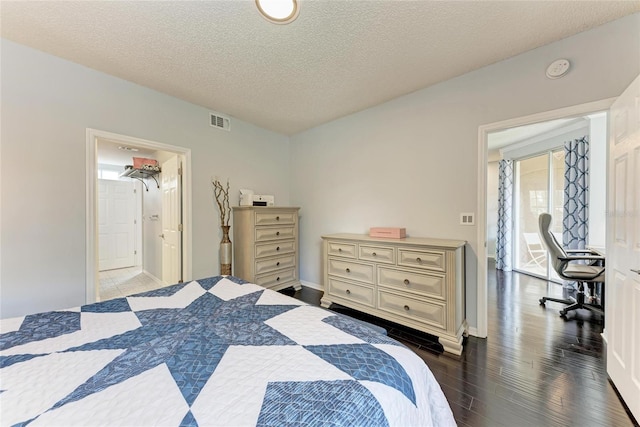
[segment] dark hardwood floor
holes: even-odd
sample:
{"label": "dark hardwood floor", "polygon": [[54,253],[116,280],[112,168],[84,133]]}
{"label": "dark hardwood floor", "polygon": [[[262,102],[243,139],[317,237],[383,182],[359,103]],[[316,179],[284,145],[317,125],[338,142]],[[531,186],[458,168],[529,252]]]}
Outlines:
{"label": "dark hardwood floor", "polygon": [[[506,273],[490,268],[488,292],[489,334],[487,340],[468,336],[462,356],[457,357],[444,353],[434,337],[335,305],[331,309],[384,327],[389,335],[413,349],[427,364],[440,384],[450,404],[459,426],[627,426],[638,425],[627,412],[609,381],[606,372],[606,349],[601,334],[603,326],[600,316],[581,310],[570,313],[565,321],[558,312],[564,305],[547,301],[546,307],[539,306],[538,299],[546,295],[562,295],[562,286],[517,273]],[[294,293],[292,289],[287,293],[310,304],[319,305],[322,292],[308,288]]]}

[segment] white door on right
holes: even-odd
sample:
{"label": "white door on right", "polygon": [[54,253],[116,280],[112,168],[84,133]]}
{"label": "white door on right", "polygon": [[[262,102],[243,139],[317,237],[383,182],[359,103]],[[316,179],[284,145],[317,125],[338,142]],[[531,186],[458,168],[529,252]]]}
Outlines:
{"label": "white door on right", "polygon": [[162,281],[169,285],[177,283],[182,281],[182,230],[181,207],[182,202],[181,193],[181,189],[180,168],[178,156],[174,156],[162,164],[161,174],[162,208]]}
{"label": "white door on right", "polygon": [[608,210],[606,278],[605,288],[606,298],[607,372],[635,418],[640,421],[640,76],[638,76],[611,107],[609,119],[609,147]]}

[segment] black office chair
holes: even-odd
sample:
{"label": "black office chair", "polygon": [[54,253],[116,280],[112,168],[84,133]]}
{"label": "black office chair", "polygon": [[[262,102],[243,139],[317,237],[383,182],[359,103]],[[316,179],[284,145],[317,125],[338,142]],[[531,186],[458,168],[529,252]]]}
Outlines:
{"label": "black office chair", "polygon": [[[539,301],[542,306],[549,300],[569,305],[560,311],[560,315],[564,317],[569,311],[581,308],[604,315],[604,299],[601,305],[585,302],[585,286],[589,288],[591,300],[595,298],[595,283],[604,283],[605,270],[604,257],[590,250],[564,250],[550,230],[552,219],[549,213],[542,213],[539,217],[539,229],[542,242],[550,254],[552,267],[562,279],[577,282],[578,286],[576,298],[570,296],[568,300],[549,297],[543,297]],[[576,263],[576,261],[588,261],[588,264]]]}

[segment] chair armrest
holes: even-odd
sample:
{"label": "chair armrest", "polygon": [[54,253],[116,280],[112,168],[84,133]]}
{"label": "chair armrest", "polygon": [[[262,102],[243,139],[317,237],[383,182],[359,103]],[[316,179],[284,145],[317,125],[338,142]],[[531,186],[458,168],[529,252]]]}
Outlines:
{"label": "chair armrest", "polygon": [[592,250],[588,249],[564,249],[566,253],[587,253],[595,255],[599,255],[598,253]]}
{"label": "chair armrest", "polygon": [[561,257],[557,257],[562,261],[566,261],[566,262],[582,260],[599,261],[604,261],[605,257],[601,256],[591,255],[586,255],[584,256],[575,256]]}

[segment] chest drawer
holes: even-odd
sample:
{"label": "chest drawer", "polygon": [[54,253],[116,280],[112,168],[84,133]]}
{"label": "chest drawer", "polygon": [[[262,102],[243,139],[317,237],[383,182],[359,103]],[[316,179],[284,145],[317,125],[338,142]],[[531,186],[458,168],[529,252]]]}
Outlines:
{"label": "chest drawer", "polygon": [[382,263],[395,264],[395,253],[394,248],[390,247],[373,246],[365,245],[360,244],[359,249],[359,259],[372,261]]}
{"label": "chest drawer", "polygon": [[292,239],[288,241],[259,244],[255,244],[255,257],[258,258],[281,254],[294,253],[295,251],[295,243]]}
{"label": "chest drawer", "polygon": [[286,255],[267,259],[263,259],[256,261],[256,266],[255,273],[260,274],[266,272],[284,268],[293,267],[295,266],[295,257],[292,253],[288,255]]}
{"label": "chest drawer", "polygon": [[337,276],[353,280],[356,280],[367,283],[372,284],[374,283],[374,268],[372,264],[364,264],[348,261],[341,260],[336,258],[330,258],[328,262],[328,273],[331,275]]}
{"label": "chest drawer", "polygon": [[344,282],[333,278],[329,278],[328,283],[329,284],[328,293],[335,296],[372,307],[374,306],[374,292],[372,287]]}
{"label": "chest drawer", "polygon": [[328,255],[345,257],[346,258],[351,258],[356,259],[356,244],[342,243],[332,242],[328,242],[327,249]]}
{"label": "chest drawer", "polygon": [[420,300],[389,292],[378,290],[378,309],[419,322],[428,324],[439,328],[446,329],[446,305],[442,303]]}
{"label": "chest drawer", "polygon": [[273,273],[257,276],[256,277],[255,283],[259,285],[267,288],[276,286],[280,284],[292,281],[296,278],[295,268],[290,268],[285,270],[277,271]]}
{"label": "chest drawer", "polygon": [[446,296],[445,276],[437,273],[431,274],[426,274],[405,270],[400,270],[384,267],[379,267],[378,272],[378,285],[388,287],[402,291],[409,291],[430,297],[445,300]]}
{"label": "chest drawer", "polygon": [[292,226],[284,226],[282,227],[260,227],[255,229],[255,241],[258,242],[271,240],[288,239],[294,238],[295,234],[295,228]]}
{"label": "chest drawer", "polygon": [[439,251],[427,251],[398,248],[398,265],[403,266],[426,269],[436,271],[445,272],[445,252]]}
{"label": "chest drawer", "polygon": [[264,225],[291,224],[295,223],[297,212],[255,212],[255,226]]}

